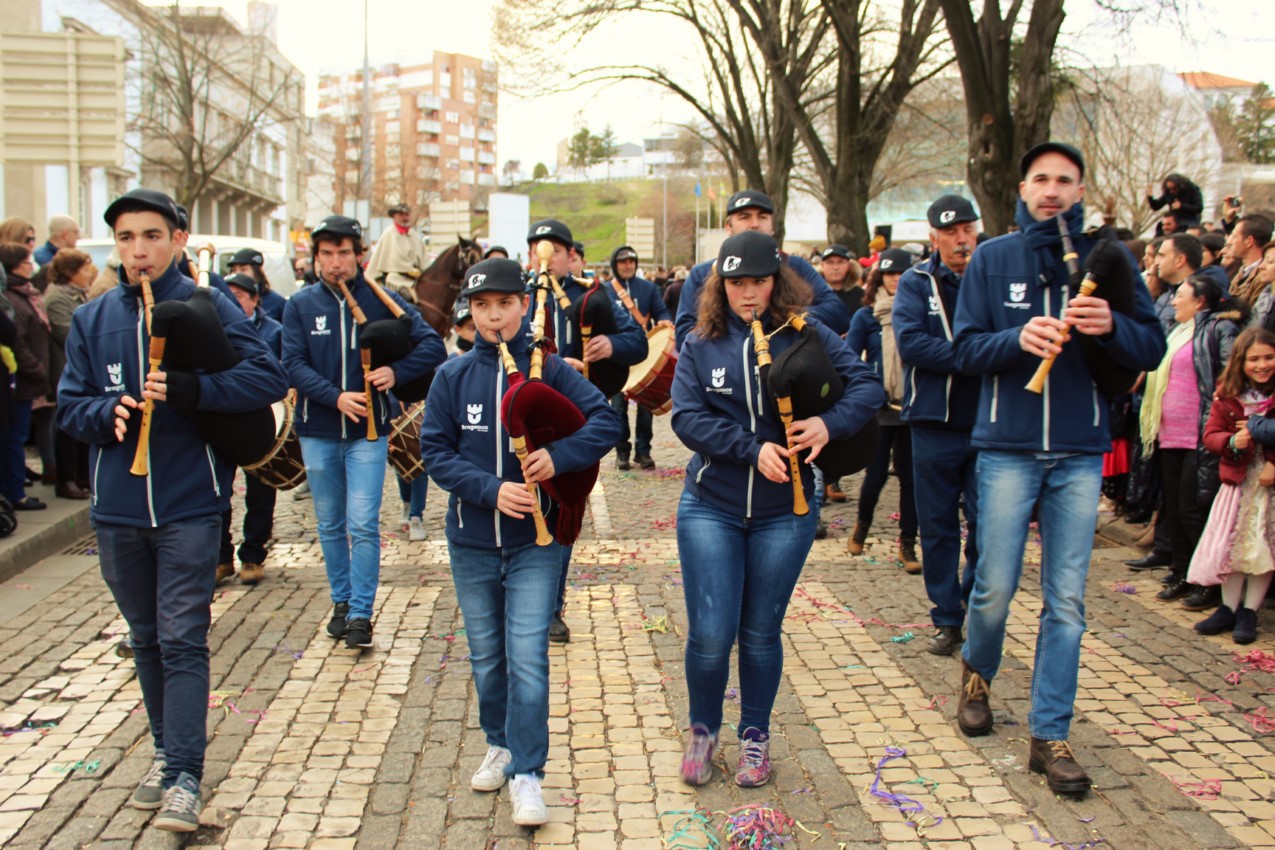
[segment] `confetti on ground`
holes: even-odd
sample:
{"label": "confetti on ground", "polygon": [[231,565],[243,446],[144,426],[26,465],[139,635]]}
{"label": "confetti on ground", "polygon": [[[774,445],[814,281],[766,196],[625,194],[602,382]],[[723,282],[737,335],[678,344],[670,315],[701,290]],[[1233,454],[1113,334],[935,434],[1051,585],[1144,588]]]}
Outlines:
{"label": "confetti on ground", "polygon": [[644,618],[642,626],[644,631],[651,632],[657,632],[661,634],[667,634],[670,630],[670,623],[667,615],[662,615],[656,618]]}
{"label": "confetti on ground", "polygon": [[70,773],[80,768],[85,774],[95,774],[100,767],[100,760],[94,760],[87,762],[81,760],[68,764],[54,765],[51,769],[56,773]]}
{"label": "confetti on ground", "polygon": [[674,823],[670,832],[664,839],[664,847],[668,850],[720,850],[721,843],[706,813],[700,811],[676,810],[661,813],[660,820],[672,816],[680,816]]}
{"label": "confetti on ground", "polygon": [[918,801],[904,795],[891,793],[881,789],[883,767],[891,761],[906,757],[907,751],[902,747],[886,745],[886,754],[878,762],[875,769],[875,775],[869,790],[871,795],[894,807],[904,814],[911,814],[915,816],[905,821],[917,829],[918,836],[922,836],[925,828],[941,824],[945,818],[939,817],[935,818],[925,813],[924,806]]}
{"label": "confetti on ground", "polygon": [[909,630],[902,635],[891,637],[889,642],[901,644],[910,642],[915,638],[915,634]]}
{"label": "confetti on ground", "polygon": [[1093,839],[1077,844],[1062,841],[1051,836],[1046,836],[1041,833],[1035,825],[1030,825],[1035,840],[1051,847],[1058,846],[1070,850],[1088,850],[1101,844],[1105,843],[1105,838],[1100,838]]}
{"label": "confetti on ground", "polygon": [[722,831],[726,841],[726,850],[777,850],[793,841],[794,827],[817,837],[819,833],[814,833],[780,810],[761,804],[754,804],[729,810],[723,814],[724,820]]}
{"label": "confetti on ground", "polygon": [[1126,583],[1116,583],[1113,588],[1115,592],[1125,594],[1136,594],[1137,590],[1134,586]]}
{"label": "confetti on ground", "polygon": [[1275,716],[1268,715],[1268,708],[1263,706],[1255,712],[1244,715],[1244,719],[1250,723],[1257,734],[1261,735],[1270,734],[1275,731]]}
{"label": "confetti on ground", "polygon": [[1222,788],[1222,779],[1196,780],[1180,780],[1170,776],[1171,781],[1187,796],[1204,800],[1215,800],[1220,796]]}

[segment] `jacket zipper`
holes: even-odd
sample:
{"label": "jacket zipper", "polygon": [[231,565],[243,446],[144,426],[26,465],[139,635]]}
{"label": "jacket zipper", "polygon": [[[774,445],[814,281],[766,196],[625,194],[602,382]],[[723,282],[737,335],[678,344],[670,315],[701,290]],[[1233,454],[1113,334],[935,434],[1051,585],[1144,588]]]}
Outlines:
{"label": "jacket zipper", "polygon": [[[145,308],[139,308],[137,330],[139,374],[143,390],[146,378],[147,370],[146,354],[148,346],[145,334]],[[147,472],[145,479],[148,512],[153,528],[158,526],[154,505],[152,481],[153,457],[148,450],[147,465]]]}
{"label": "jacket zipper", "polygon": [[215,496],[220,497],[220,489],[217,480],[214,460],[212,451],[210,445],[205,445],[213,486]]}
{"label": "jacket zipper", "polygon": [[463,500],[457,497],[457,516],[458,528],[462,529],[464,528],[463,517]]}
{"label": "jacket zipper", "polygon": [[98,482],[102,455],[102,450],[99,448],[99,453],[94,466],[92,493],[94,507],[98,505],[100,496],[100,487]]}
{"label": "jacket zipper", "polygon": [[[503,367],[498,358],[496,368],[495,397],[495,420],[496,426],[493,430],[495,439],[496,459],[496,478],[503,480],[503,456],[504,448],[502,438],[503,431],[502,392]],[[493,514],[496,547],[502,546],[500,511],[496,509]]]}
{"label": "jacket zipper", "polygon": [[1093,400],[1094,414],[1093,425],[1096,429],[1100,424],[1100,417],[1099,396],[1097,387],[1093,384]]}
{"label": "jacket zipper", "polygon": [[[944,304],[936,278],[931,275],[926,274],[930,281],[933,294],[938,306],[938,311],[945,337],[949,343],[953,341],[953,335],[945,311]],[[952,375],[948,374],[945,384],[945,409],[944,422],[950,422],[950,396],[952,385]],[[915,379],[913,376],[913,401],[915,402]]]}
{"label": "jacket zipper", "polygon": [[999,375],[993,375],[993,391],[990,410],[990,422],[994,423],[997,422],[998,393],[999,391]]}
{"label": "jacket zipper", "polygon": [[[752,341],[750,336],[745,336],[741,350],[743,366],[743,373],[745,377],[746,404],[750,415],[750,431],[756,434],[756,416],[753,406],[753,383],[750,377],[750,365],[748,356],[749,346]],[[750,465],[748,471],[748,484],[746,498],[746,519],[751,519],[751,513],[755,467]]]}
{"label": "jacket zipper", "polygon": [[[341,340],[340,346],[341,354],[341,392],[347,391],[346,380],[347,361],[346,356],[346,328],[344,320],[345,308],[344,302],[332,295],[338,304],[338,318],[340,326]],[[343,439],[347,437],[347,417],[338,411],[341,427],[341,435]],[[371,415],[370,409],[367,415]]]}

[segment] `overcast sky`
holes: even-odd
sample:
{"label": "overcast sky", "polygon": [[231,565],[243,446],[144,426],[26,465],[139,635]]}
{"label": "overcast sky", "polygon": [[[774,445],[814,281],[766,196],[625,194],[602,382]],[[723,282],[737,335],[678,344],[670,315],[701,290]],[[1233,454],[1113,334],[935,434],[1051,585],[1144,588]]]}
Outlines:
{"label": "overcast sky", "polygon": [[[1269,0],[1196,0],[1180,4],[1190,7],[1186,36],[1177,22],[1142,19],[1132,31],[1125,34],[1088,0],[1069,0],[1063,40],[1092,65],[1159,63],[1176,71],[1203,70],[1254,81],[1275,82],[1271,56],[1272,35],[1275,31],[1275,8]],[[602,90],[526,100],[502,91],[499,101],[498,163],[519,158],[527,171],[538,160],[553,168],[557,144],[580,119],[598,132],[609,123],[623,142],[659,133],[661,126],[689,119],[689,112],[676,97],[634,83]],[[402,2],[398,0],[368,0],[371,62],[405,61],[439,50],[489,58],[494,0]],[[363,55],[362,5],[348,0],[278,0],[280,49],[306,74],[311,107],[318,75],[324,70],[349,70],[361,67]],[[617,61],[617,52],[652,62],[661,54],[674,64],[693,49],[667,26],[640,25],[627,29],[621,42],[599,37],[572,55],[577,67],[596,53],[599,64]],[[246,21],[247,0],[202,0],[189,5],[220,5],[241,21]],[[517,79],[518,67],[501,67],[502,82]]]}

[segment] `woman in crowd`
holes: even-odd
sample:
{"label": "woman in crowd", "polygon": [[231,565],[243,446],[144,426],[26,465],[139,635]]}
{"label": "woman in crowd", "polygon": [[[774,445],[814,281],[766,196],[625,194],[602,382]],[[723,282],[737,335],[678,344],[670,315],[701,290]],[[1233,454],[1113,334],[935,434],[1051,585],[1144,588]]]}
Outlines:
{"label": "woman in crowd", "polygon": [[12,423],[0,440],[0,493],[10,500],[16,510],[38,510],[47,507],[41,500],[25,493],[26,469],[24,444],[30,430],[32,403],[35,399],[47,397],[51,390],[49,379],[49,327],[41,296],[29,279],[35,268],[30,249],[26,244],[0,243],[0,264],[4,267],[7,278],[5,296],[11,306],[18,333],[14,350],[17,366]]}
{"label": "woman in crowd", "polygon": [[899,522],[898,559],[909,574],[918,574],[923,570],[915,548],[918,524],[913,491],[913,476],[910,429],[901,419],[901,406],[903,395],[903,366],[896,349],[892,323],[892,308],[899,278],[912,264],[912,256],[902,249],[890,249],[882,252],[876,265],[870,273],[864,293],[864,306],[854,314],[845,342],[850,351],[861,355],[884,385],[887,400],[877,414],[881,434],[877,452],[865,473],[859,496],[857,522],[846,549],[857,556],[862,553],[880,495],[888,479],[891,457],[899,482]]}
{"label": "woman in crowd", "polygon": [[1187,582],[1187,572],[1219,484],[1218,457],[1207,450],[1202,439],[1218,377],[1229,359],[1232,344],[1241,329],[1239,312],[1217,312],[1224,294],[1217,282],[1204,275],[1193,275],[1179,286],[1173,302],[1177,324],[1168,337],[1168,349],[1158,369],[1147,376],[1140,420],[1143,443],[1159,454],[1163,491],[1162,509],[1169,534],[1172,552],[1172,570],[1170,581],[1157,597],[1165,601],[1185,598],[1182,605],[1190,610],[1205,610],[1218,604],[1220,597],[1217,586],[1199,588]]}
{"label": "woman in crowd", "polygon": [[[844,395],[822,416],[796,421],[785,431],[773,401],[761,385],[751,321],[758,316],[776,358],[798,338],[782,328],[811,302],[810,288],[781,261],[774,238],[753,230],[728,237],[699,298],[697,326],[682,348],[673,386],[673,430],[693,452],[677,514],[677,533],[689,625],[685,669],[690,706],[690,733],[680,770],[683,780],[697,786],[711,777],[733,644],[739,641],[740,754],[735,781],[746,788],[767,783],[771,772],[768,750],[770,714],[782,674],[781,628],[788,602],[814,540],[816,512],[795,515],[794,483],[789,478],[791,452],[810,448],[812,458],[830,441],[855,435],[885,401],[879,384],[832,332],[808,319],[845,385]],[[800,463],[800,484],[808,503],[814,486],[810,463]]]}
{"label": "woman in crowd", "polygon": [[[50,261],[49,286],[45,294],[45,308],[50,327],[49,363],[51,384],[55,391],[66,361],[65,346],[74,310],[86,301],[88,289],[96,279],[98,272],[88,254],[78,250],[63,248]],[[88,446],[59,429],[55,429],[56,496],[75,499],[88,499]]]}

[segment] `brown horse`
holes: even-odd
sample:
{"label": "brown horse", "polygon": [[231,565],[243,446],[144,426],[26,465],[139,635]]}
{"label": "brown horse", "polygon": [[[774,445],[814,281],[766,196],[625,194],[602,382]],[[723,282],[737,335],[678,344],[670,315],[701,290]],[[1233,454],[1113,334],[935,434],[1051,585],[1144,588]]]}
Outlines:
{"label": "brown horse", "polygon": [[458,243],[450,246],[421,274],[414,287],[418,305],[425,321],[441,336],[445,338],[452,328],[452,309],[461,287],[461,282],[467,269],[482,259],[482,248],[477,242],[458,236]]}

